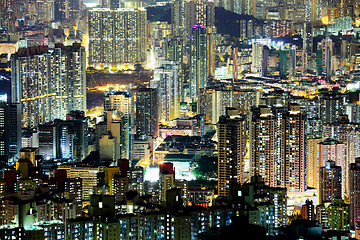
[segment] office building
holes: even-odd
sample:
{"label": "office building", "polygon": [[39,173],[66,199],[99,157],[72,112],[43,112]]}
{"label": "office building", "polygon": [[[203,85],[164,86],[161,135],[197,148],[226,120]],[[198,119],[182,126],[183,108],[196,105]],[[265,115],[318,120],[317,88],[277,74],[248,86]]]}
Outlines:
{"label": "office building", "polygon": [[88,122],[85,116],[84,112],[77,111],[73,111],[66,115],[66,120],[56,119],[52,122],[38,126],[38,140],[39,152],[46,160],[51,159],[69,159],[77,161],[83,160],[88,154],[88,143],[89,139],[88,132]]}

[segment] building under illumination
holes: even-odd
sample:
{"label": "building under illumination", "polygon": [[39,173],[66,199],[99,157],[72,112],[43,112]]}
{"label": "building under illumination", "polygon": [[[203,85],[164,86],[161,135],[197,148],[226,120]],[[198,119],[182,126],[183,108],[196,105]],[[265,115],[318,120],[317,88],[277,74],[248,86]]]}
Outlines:
{"label": "building under illumination", "polygon": [[319,144],[322,140],[321,138],[311,137],[310,136],[307,140],[307,185],[310,187],[314,188],[318,188],[319,186],[319,172],[320,168],[319,159]]}
{"label": "building under illumination", "polygon": [[232,108],[226,108],[226,115],[220,117],[218,124],[218,188],[219,196],[226,197],[231,195],[232,186],[242,184],[244,180],[244,159],[246,150],[245,143],[246,136],[245,135],[245,118],[239,115],[236,109]]}
{"label": "building under illumination", "polygon": [[350,213],[350,224],[352,228],[353,228],[358,225],[358,224],[360,220],[360,195],[359,191],[360,187],[360,158],[356,158],[355,163],[351,163],[349,169],[349,191]]}
{"label": "building under illumination", "polygon": [[14,156],[19,153],[21,146],[21,123],[20,108],[20,104],[16,104],[3,102],[0,102],[0,155]]}
{"label": "building under illumination", "polygon": [[169,122],[174,119],[178,118],[180,115],[180,106],[182,87],[182,83],[179,76],[180,66],[177,62],[171,61],[161,61],[160,66],[154,70],[154,78],[150,82],[150,88],[157,88],[158,98],[158,104],[159,118],[160,122]]}
{"label": "building under illumination", "polygon": [[135,64],[142,64],[146,61],[147,47],[147,11],[143,8],[119,8],[115,9],[103,8],[95,8],[88,11],[89,46],[89,64],[96,68],[107,68],[116,70],[123,69],[134,68]]}
{"label": "building under illumination", "polygon": [[142,135],[151,136],[155,137],[158,136],[159,127],[158,106],[158,100],[157,89],[149,88],[142,88],[137,91],[136,98],[136,130],[137,134]]}
{"label": "building under illumination", "polygon": [[278,186],[287,188],[288,192],[304,192],[307,186],[305,149],[306,145],[305,114],[300,110],[300,106],[296,104],[291,104],[286,107],[253,106],[252,110],[249,134],[250,154],[250,176],[259,175],[263,177],[265,183],[272,187]]}
{"label": "building under illumination", "polygon": [[250,172],[251,176],[260,175],[265,183],[271,187],[277,186],[276,178],[275,159],[275,136],[276,120],[274,115],[271,111],[271,108],[267,106],[261,106],[255,107],[255,105],[252,109],[250,127],[249,131],[249,135],[250,167],[251,165]]}
{"label": "building under illumination", "polygon": [[209,61],[208,54],[210,53],[208,47],[209,44],[207,30],[202,24],[195,24],[191,30],[190,41],[190,51],[189,68],[190,74],[190,97],[194,103],[195,102],[198,101],[199,95],[199,89],[206,87],[207,82],[209,74],[208,61]]}
{"label": "building under illumination", "polygon": [[22,127],[29,128],[52,121],[55,119],[60,119],[65,120],[66,114],[74,110],[78,110],[86,112],[86,57],[85,48],[79,44],[75,44],[71,46],[65,46],[58,44],[53,48],[44,46],[21,49],[15,54],[11,55],[12,80],[11,84],[12,98],[12,103],[21,103],[22,123]]}
{"label": "building under illumination", "polygon": [[282,114],[282,124],[281,129],[276,130],[281,132],[281,162],[280,171],[282,176],[280,182],[280,186],[286,187],[288,191],[293,192],[302,192],[306,191],[307,187],[306,168],[306,160],[305,153],[306,147],[305,114],[300,110],[300,106],[292,103],[289,107],[288,111]]}
{"label": "building under illumination", "polygon": [[342,170],[340,166],[336,166],[334,161],[329,161],[325,163],[325,166],[320,168],[319,189],[319,204],[322,204],[326,202],[331,202],[335,199],[342,199]]}

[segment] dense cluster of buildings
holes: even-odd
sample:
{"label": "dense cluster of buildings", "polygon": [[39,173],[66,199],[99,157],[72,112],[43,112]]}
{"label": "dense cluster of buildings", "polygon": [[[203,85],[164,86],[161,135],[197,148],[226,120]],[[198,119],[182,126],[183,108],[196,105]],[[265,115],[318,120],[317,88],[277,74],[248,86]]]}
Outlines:
{"label": "dense cluster of buildings", "polygon": [[211,239],[217,236],[227,238],[234,233],[252,231],[254,238],[309,239],[360,239],[360,86],[359,82],[360,56],[360,4],[349,1],[336,1],[188,0],[157,1],[82,0],[0,0],[0,239]]}

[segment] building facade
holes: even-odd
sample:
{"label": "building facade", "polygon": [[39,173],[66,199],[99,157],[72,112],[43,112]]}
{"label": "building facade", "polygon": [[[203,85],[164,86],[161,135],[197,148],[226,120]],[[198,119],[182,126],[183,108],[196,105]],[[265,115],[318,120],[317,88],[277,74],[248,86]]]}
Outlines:
{"label": "building facade", "polygon": [[75,44],[71,46],[64,46],[58,43],[54,48],[40,47],[21,49],[11,57],[12,79],[11,87],[12,99],[12,103],[21,103],[22,123],[22,127],[29,128],[49,122],[55,119],[60,119],[65,120],[66,114],[74,110],[78,110],[86,112],[86,57],[85,48],[80,46],[80,44]]}

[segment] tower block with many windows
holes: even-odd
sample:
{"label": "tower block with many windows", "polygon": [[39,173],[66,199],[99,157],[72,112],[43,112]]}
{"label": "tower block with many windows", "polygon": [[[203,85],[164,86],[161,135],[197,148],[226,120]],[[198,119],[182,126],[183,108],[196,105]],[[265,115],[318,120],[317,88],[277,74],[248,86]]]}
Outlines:
{"label": "tower block with many windows", "polygon": [[219,196],[228,197],[232,186],[237,185],[243,183],[244,164],[245,148],[245,141],[246,137],[245,132],[245,121],[243,116],[238,115],[238,111],[233,108],[227,108],[225,116],[221,116],[218,123],[218,186]]}

